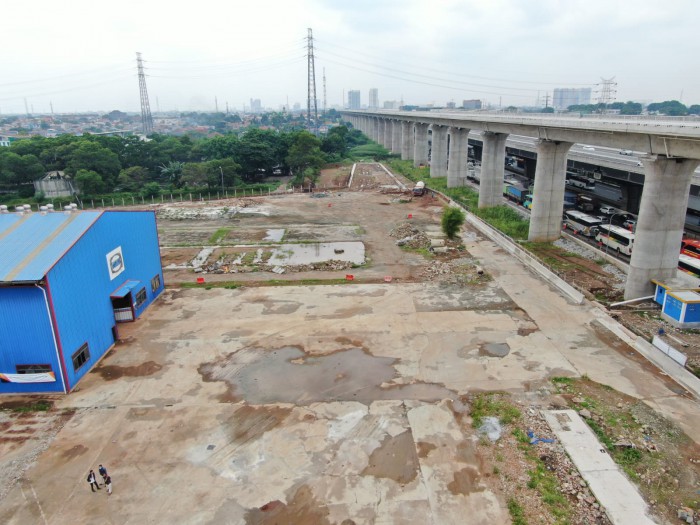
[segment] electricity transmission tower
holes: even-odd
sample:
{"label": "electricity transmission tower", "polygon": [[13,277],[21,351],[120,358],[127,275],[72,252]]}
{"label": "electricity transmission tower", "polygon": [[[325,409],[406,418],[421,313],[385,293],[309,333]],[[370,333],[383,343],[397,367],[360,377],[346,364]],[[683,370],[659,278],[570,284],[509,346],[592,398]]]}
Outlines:
{"label": "electricity transmission tower", "polygon": [[327,98],[326,83],[325,66],[323,69],[323,113],[324,117],[327,111]]}
{"label": "electricity transmission tower", "polygon": [[153,119],[151,113],[149,102],[141,53],[137,52],[137,63],[139,83],[142,121],[142,127],[144,135],[147,135],[153,133]]}
{"label": "electricity transmission tower", "polygon": [[615,98],[617,83],[614,81],[615,77],[611,77],[613,78],[606,79],[601,78],[600,88],[598,102],[600,104],[605,108],[615,100]]}
{"label": "electricity transmission tower", "polygon": [[[315,70],[312,29],[308,27],[308,35],[307,39],[308,43],[307,53],[308,61],[308,86],[307,109],[307,127],[310,133],[317,134],[318,119],[317,108]],[[313,120],[312,117],[312,106],[313,108]]]}

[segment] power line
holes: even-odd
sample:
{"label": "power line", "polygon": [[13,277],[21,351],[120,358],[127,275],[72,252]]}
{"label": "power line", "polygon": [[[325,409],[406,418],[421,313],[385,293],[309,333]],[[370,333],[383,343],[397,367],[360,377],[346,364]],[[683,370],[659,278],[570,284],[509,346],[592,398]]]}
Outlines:
{"label": "power line", "polygon": [[[573,83],[566,81],[557,82],[541,81],[528,81],[509,78],[499,78],[480,76],[456,72],[452,70],[447,71],[424,66],[423,65],[417,66],[415,62],[410,63],[404,62],[402,63],[410,67],[420,67],[421,71],[429,71],[468,78],[501,82],[507,82],[516,84],[549,85],[588,86],[592,86],[594,83]],[[372,55],[364,53],[336,44],[322,40],[316,40],[318,45],[319,41],[323,46],[324,44],[351,52],[354,56],[361,55],[369,58],[376,59],[376,55]],[[400,60],[392,60],[391,65],[401,64]]]}

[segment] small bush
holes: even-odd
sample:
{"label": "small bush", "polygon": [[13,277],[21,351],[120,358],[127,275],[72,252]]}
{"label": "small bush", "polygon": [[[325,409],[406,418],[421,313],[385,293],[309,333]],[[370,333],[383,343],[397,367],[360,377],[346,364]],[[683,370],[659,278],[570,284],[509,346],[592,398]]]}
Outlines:
{"label": "small bush", "polygon": [[453,207],[445,207],[443,212],[441,224],[443,232],[451,239],[455,238],[465,220],[465,214],[461,209]]}

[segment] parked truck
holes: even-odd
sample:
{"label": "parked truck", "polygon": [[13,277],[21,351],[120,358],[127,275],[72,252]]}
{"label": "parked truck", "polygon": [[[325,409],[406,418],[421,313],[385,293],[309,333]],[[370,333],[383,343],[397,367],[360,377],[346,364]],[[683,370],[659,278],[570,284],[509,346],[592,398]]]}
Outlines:
{"label": "parked truck", "polygon": [[528,200],[528,195],[531,201],[531,197],[528,189],[523,186],[519,184],[517,185],[507,184],[505,188],[505,194],[507,198],[522,205]]}
{"label": "parked truck", "polygon": [[421,196],[424,194],[425,190],[425,183],[422,181],[418,181],[420,182],[417,182],[413,189],[413,195],[417,196]]}

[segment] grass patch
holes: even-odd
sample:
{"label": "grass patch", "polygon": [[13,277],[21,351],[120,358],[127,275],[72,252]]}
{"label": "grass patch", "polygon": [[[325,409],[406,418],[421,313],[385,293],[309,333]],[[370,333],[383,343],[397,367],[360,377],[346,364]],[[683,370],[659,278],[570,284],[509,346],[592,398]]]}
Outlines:
{"label": "grass patch", "polygon": [[18,413],[39,412],[44,412],[50,410],[52,406],[51,402],[45,401],[39,401],[29,405],[14,407],[11,410]]}
{"label": "grass patch", "polygon": [[184,282],[169,284],[165,287],[170,288],[202,288],[209,289],[216,288],[235,289],[241,287],[242,285],[236,282],[232,281],[224,281],[204,283],[188,282],[186,281]]}
{"label": "grass patch", "polygon": [[573,383],[575,379],[568,377],[554,377],[550,379],[553,383],[561,385],[569,385]]}
{"label": "grass patch", "polygon": [[476,395],[472,400],[471,405],[471,415],[474,427],[477,428],[481,426],[484,418],[490,416],[497,417],[502,424],[509,424],[519,420],[521,415],[519,410],[511,404],[504,394],[494,393]]}
{"label": "grass patch", "polygon": [[215,244],[219,244],[227,235],[231,230],[231,228],[220,228],[214,232],[210,238],[208,243]]}
{"label": "grass patch", "polygon": [[399,247],[405,251],[422,255],[425,259],[433,259],[435,254],[427,248],[415,248],[408,246],[404,245]]}
{"label": "grass patch", "polygon": [[507,503],[508,510],[512,520],[512,525],[528,525],[524,515],[524,511],[521,505],[513,498],[510,498]]}

